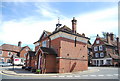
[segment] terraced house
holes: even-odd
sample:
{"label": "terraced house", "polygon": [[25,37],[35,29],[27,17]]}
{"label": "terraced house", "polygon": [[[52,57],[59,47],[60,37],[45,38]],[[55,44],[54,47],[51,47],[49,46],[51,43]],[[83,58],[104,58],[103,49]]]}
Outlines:
{"label": "terraced house", "polygon": [[92,46],[93,52],[92,65],[99,66],[112,66],[115,65],[113,66],[117,65],[117,67],[120,63],[120,57],[119,52],[120,54],[120,47],[119,49],[120,44],[118,36],[117,38],[115,38],[113,33],[107,33],[105,37],[106,38],[99,37],[99,35],[97,35],[96,39],[93,44]]}
{"label": "terraced house", "polygon": [[[41,69],[42,74],[43,73],[55,72],[59,73],[74,72],[78,71],[87,70],[88,68],[88,56],[87,43],[89,39],[88,37],[85,37],[85,34],[80,35],[82,34],[77,33],[76,26],[77,28],[77,21],[74,16],[72,23],[72,29],[71,29],[65,25],[62,28],[61,25],[59,22],[56,25],[55,31],[51,32],[45,31],[44,30],[39,40],[34,43],[35,45],[35,57],[33,57],[37,59],[32,63],[31,62],[33,68],[40,69]],[[28,63],[29,65],[29,62]]]}

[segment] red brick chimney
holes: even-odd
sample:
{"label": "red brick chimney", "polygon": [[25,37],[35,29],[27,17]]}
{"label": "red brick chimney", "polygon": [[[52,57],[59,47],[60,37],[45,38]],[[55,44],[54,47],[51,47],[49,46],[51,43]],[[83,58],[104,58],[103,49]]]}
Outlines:
{"label": "red brick chimney", "polygon": [[77,21],[75,18],[76,17],[73,17],[72,24],[72,32],[75,33],[76,33],[76,29]]}
{"label": "red brick chimney", "polygon": [[107,43],[110,44],[111,44],[110,34],[108,32],[106,35]]}
{"label": "red brick chimney", "polygon": [[114,41],[114,34],[112,33],[109,34],[110,36],[111,41]]}
{"label": "red brick chimney", "polygon": [[21,47],[21,43],[23,42],[19,41],[18,44],[19,47]]}

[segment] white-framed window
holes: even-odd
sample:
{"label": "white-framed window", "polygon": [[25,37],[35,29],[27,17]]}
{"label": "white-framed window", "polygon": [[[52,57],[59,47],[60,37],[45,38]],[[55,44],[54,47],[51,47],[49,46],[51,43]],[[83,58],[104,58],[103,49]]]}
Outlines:
{"label": "white-framed window", "polygon": [[101,44],[99,47],[100,52],[101,51],[103,50],[103,46]]}
{"label": "white-framed window", "polygon": [[98,47],[96,47],[98,46],[94,47],[94,51],[98,51]]}
{"label": "white-framed window", "polygon": [[99,53],[95,53],[95,57],[99,57]]}
{"label": "white-framed window", "polygon": [[0,55],[2,55],[2,50],[0,50]]}
{"label": "white-framed window", "polygon": [[42,42],[42,47],[47,47],[47,41],[46,40]]}
{"label": "white-framed window", "polygon": [[100,57],[104,57],[104,53],[102,51],[100,54]]}
{"label": "white-framed window", "polygon": [[101,42],[98,40],[97,39],[96,44],[99,44]]}
{"label": "white-framed window", "polygon": [[8,56],[11,56],[13,54],[10,52],[8,52]]}

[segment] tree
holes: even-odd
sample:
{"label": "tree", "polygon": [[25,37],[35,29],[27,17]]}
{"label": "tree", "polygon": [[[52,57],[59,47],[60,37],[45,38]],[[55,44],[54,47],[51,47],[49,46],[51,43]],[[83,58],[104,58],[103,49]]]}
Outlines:
{"label": "tree", "polygon": [[107,32],[102,32],[103,37],[106,38]]}

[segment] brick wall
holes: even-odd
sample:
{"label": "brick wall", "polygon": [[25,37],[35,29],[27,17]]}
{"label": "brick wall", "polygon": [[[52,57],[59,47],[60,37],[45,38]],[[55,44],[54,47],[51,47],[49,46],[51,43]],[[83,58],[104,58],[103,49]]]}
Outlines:
{"label": "brick wall", "polygon": [[[87,70],[88,64],[87,59],[88,61],[87,52],[87,45],[81,42],[78,42],[77,40],[76,44],[76,48],[75,45],[75,41],[74,40],[70,40],[65,38],[61,38],[60,47],[61,45],[60,53],[60,57],[71,58],[75,59],[76,58],[80,60],[74,60],[68,59],[70,60],[66,59],[60,59],[60,63],[59,67],[60,65],[59,71],[60,73],[65,72],[72,72],[84,70]],[[84,60],[86,61],[83,61]]]}
{"label": "brick wall", "polygon": [[[2,51],[2,57],[4,58],[4,62],[7,62],[8,59],[11,59],[11,57],[13,54],[17,55],[17,53],[16,52],[7,51],[3,50],[5,51]],[[8,56],[9,52],[12,54]]]}
{"label": "brick wall", "polygon": [[25,47],[20,53],[20,58],[25,58],[26,57],[25,55],[29,50],[30,52],[30,48],[29,47]]}
{"label": "brick wall", "polygon": [[47,73],[52,72],[56,72],[56,56],[54,55],[48,54],[50,55],[46,55],[46,71]]}

